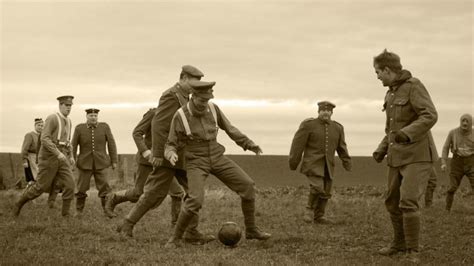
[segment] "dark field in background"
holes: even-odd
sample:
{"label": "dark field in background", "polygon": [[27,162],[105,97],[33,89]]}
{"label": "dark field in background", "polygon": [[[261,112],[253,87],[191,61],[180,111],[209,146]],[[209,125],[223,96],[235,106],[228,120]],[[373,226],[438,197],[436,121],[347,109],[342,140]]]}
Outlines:
{"label": "dark field in background", "polygon": [[[245,170],[255,181],[258,187],[291,186],[307,185],[306,178],[298,171],[290,171],[288,167],[288,157],[281,155],[264,155],[260,156],[250,155],[227,155]],[[387,167],[385,161],[379,164],[374,161],[371,157],[353,157],[353,171],[347,172],[343,169],[339,159],[336,157],[336,166],[334,186],[354,186],[361,185],[382,186],[386,186],[386,175]],[[8,188],[12,188],[18,178],[24,179],[22,164],[20,154],[4,153],[0,153],[0,182],[3,175],[3,184]],[[123,155],[119,155],[119,169],[115,171],[110,170],[110,180],[112,184],[129,185],[134,184],[134,173],[136,169],[136,164],[134,159],[134,155],[128,154]],[[438,185],[443,186],[449,185],[447,174],[441,172],[437,162],[438,176]],[[215,178],[209,178],[207,182],[211,185],[216,185],[221,183]],[[463,179],[463,187],[467,187],[467,180]]]}

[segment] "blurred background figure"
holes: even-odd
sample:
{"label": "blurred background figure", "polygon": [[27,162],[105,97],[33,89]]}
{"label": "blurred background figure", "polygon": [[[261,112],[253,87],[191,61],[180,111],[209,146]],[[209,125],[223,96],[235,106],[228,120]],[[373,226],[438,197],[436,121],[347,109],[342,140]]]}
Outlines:
{"label": "blurred background figure", "polygon": [[450,171],[449,175],[450,179],[450,187],[448,190],[446,200],[446,210],[450,211],[454,200],[454,195],[460,184],[463,176],[467,176],[471,185],[471,193],[474,193],[474,143],[472,131],[472,114],[463,114],[460,119],[460,126],[450,131],[443,147],[441,163],[441,168],[443,172],[447,172],[447,161],[450,149],[452,151],[453,157],[450,163]]}

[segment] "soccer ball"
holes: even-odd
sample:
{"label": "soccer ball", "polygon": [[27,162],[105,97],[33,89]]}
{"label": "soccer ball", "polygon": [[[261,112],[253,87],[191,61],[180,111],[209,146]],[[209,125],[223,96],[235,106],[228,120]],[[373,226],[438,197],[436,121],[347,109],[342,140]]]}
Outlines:
{"label": "soccer ball", "polygon": [[236,245],[240,240],[242,235],[242,231],[240,227],[240,226],[233,222],[225,222],[221,227],[218,233],[218,237],[221,243],[222,243],[227,246],[231,247]]}

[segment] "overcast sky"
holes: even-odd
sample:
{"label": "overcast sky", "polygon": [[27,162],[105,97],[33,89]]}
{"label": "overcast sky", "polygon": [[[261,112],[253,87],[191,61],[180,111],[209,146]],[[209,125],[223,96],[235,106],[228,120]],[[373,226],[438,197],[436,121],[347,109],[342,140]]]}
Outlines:
{"label": "overcast sky", "polygon": [[[56,1],[1,1],[1,85],[0,152],[19,152],[25,133],[32,130],[34,117],[45,117],[58,109],[56,96],[69,94],[75,96],[71,117],[74,125],[85,122],[85,108],[94,107],[101,109],[98,119],[109,124],[116,139],[119,153],[136,153],[136,148],[130,134],[146,110],[157,105],[160,94],[177,82],[182,65],[191,64],[202,70],[207,81],[216,81],[214,101],[220,106],[232,123],[262,147],[264,154],[287,155],[294,134],[303,119],[317,116],[317,101],[330,100],[336,104],[333,119],[344,125],[349,152],[355,156],[370,156],[384,135],[385,114],[381,110],[386,89],[376,78],[372,64],[373,57],[385,48],[400,55],[404,67],[425,84],[438,111],[439,120],[432,130],[440,153],[448,131],[458,125],[462,113],[473,113],[473,1],[450,0],[384,1],[338,1],[319,1],[175,1],[171,2],[129,1],[77,1],[72,3]],[[220,142],[225,145],[229,154],[240,154],[244,151],[232,142],[220,131]]]}

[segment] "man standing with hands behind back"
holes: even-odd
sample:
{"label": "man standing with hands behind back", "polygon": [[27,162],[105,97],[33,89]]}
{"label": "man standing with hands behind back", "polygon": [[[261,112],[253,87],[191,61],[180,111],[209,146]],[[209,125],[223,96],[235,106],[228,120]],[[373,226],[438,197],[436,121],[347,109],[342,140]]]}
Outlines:
{"label": "man standing with hands behind back", "polygon": [[[95,182],[104,212],[105,212],[105,197],[111,192],[111,188],[108,183],[107,178],[107,167],[111,166],[114,170],[117,166],[117,162],[118,158],[116,144],[110,128],[108,124],[103,122],[98,122],[98,114],[100,110],[92,108],[86,110],[87,123],[82,123],[76,126],[72,142],[73,152],[74,158],[77,158],[77,168],[79,169],[79,177],[77,181],[76,206],[76,211],[82,214],[87,196],[86,192],[90,189],[90,179],[93,174]],[[80,145],[80,152],[78,158],[77,155],[77,149]],[[109,155],[106,152],[106,145],[108,150]]]}
{"label": "man standing with hands behind back", "polygon": [[380,163],[386,155],[389,168],[388,175],[388,188],[385,198],[385,204],[391,219],[394,235],[394,240],[390,246],[379,250],[379,254],[389,256],[406,251],[408,260],[418,263],[419,241],[419,235],[421,230],[419,205],[418,201],[422,196],[432,169],[433,162],[437,161],[438,157],[430,130],[437,121],[437,112],[428,92],[420,81],[412,76],[410,72],[402,68],[399,55],[385,50],[379,55],[374,57],[373,64],[378,79],[382,81],[383,86],[389,88],[386,94],[383,109],[386,113],[385,136],[373,154],[375,160]]}

